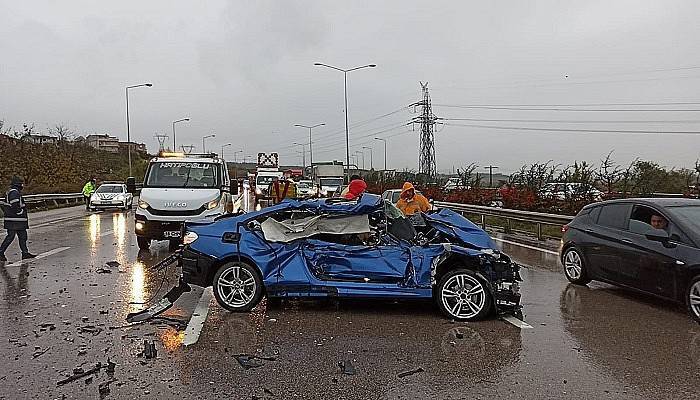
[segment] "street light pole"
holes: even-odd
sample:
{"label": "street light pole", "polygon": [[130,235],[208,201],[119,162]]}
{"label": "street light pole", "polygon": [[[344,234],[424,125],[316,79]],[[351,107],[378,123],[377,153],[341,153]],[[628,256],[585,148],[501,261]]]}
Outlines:
{"label": "street light pole", "polygon": [[221,146],[221,151],[220,158],[224,159],[224,148],[230,146],[232,146],[232,143],[229,143]]}
{"label": "street light pole", "polygon": [[173,142],[173,151],[176,151],[176,141],[175,128],[175,124],[181,122],[185,121],[189,121],[190,119],[191,118],[187,117],[172,122]]}
{"label": "street light pole", "polygon": [[361,147],[364,149],[368,149],[370,152],[370,170],[374,169],[373,168],[373,148],[371,147],[365,146]]}
{"label": "street light pole", "polygon": [[387,140],[382,138],[375,137],[374,139],[377,140],[382,141],[384,144],[384,168],[382,172],[382,190],[384,190],[385,174],[386,174],[387,166]]}
{"label": "street light pole", "polygon": [[344,73],[344,88],[345,110],[345,120],[346,142],[346,165],[347,163],[346,175],[349,183],[349,168],[350,170],[349,162],[350,158],[349,145],[349,136],[348,113],[348,107],[347,84],[347,73],[352,71],[361,69],[366,68],[372,68],[376,67],[376,64],[370,64],[362,66],[352,68],[348,69],[344,69],[329,65],[317,62],[313,65],[317,66],[321,66],[333,69]]}
{"label": "street light pole", "polygon": [[128,158],[129,172],[129,176],[132,176],[131,144],[130,135],[130,129],[129,106],[129,89],[141,87],[150,87],[153,85],[150,83],[145,83],[143,84],[133,85],[125,87],[126,101],[126,109],[127,131],[127,138]]}
{"label": "street light pole", "polygon": [[301,143],[294,142],[293,145],[296,145],[301,146],[302,150],[302,159],[303,171],[305,172],[306,165],[305,158],[305,144]]}
{"label": "street light pole", "polygon": [[312,166],[313,164],[312,143],[312,129],[318,127],[323,126],[326,124],[324,123],[320,123],[315,125],[309,126],[300,124],[296,124],[293,126],[298,127],[300,127],[309,129],[309,150],[310,158],[309,165]]}
{"label": "street light pole", "polygon": [[210,138],[212,138],[216,136],[215,134],[211,134],[202,137],[202,153],[206,153],[205,143],[205,139]]}

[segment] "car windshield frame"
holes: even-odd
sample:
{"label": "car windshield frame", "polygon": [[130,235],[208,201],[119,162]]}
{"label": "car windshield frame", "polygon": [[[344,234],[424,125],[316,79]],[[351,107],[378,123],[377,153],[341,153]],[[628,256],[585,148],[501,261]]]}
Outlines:
{"label": "car windshield frame", "polygon": [[[200,189],[210,189],[222,187],[223,183],[222,169],[220,163],[204,161],[159,161],[150,163],[144,182],[144,187],[153,188],[177,188]],[[212,185],[201,184],[204,171],[209,169],[213,169],[213,180]],[[177,168],[177,174],[168,175],[164,175],[154,172],[169,169],[172,174],[175,168]],[[201,174],[194,171],[202,170]],[[169,181],[166,178],[174,178]]]}
{"label": "car windshield frame", "polygon": [[[121,185],[106,184],[106,185],[103,184],[97,188],[95,192],[98,193],[108,193],[112,194],[117,193],[125,193],[124,187]],[[119,189],[119,191],[109,190],[103,190],[106,189]]]}

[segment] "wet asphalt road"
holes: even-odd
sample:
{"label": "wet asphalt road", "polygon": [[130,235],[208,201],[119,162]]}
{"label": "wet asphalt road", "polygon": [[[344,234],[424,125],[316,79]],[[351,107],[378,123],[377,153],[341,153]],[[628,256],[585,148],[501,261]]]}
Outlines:
{"label": "wet asphalt road", "polygon": [[[260,398],[414,399],[568,398],[633,399],[700,398],[700,325],[694,323],[677,306],[595,282],[587,287],[570,286],[560,272],[556,255],[506,243],[523,238],[499,237],[503,250],[528,267],[522,270],[524,319],[532,328],[520,328],[498,319],[472,323],[453,323],[443,318],[431,304],[422,302],[380,303],[373,301],[285,301],[278,305],[264,302],[248,315],[225,312],[199,288],[187,293],[160,320],[125,328],[125,314],[139,309],[159,291],[161,295],[174,284],[179,273],[173,266],[164,274],[148,269],[169,253],[164,242],[139,255],[130,212],[88,213],[79,207],[31,214],[30,249],[36,253],[55,252],[50,256],[28,263],[17,263],[19,256],[16,244],[6,253],[10,261],[0,267],[0,369],[0,399],[185,398],[251,399]],[[210,307],[197,343],[185,348],[183,341],[193,337],[186,328],[199,304]],[[57,382],[72,374],[75,368],[89,369],[108,360],[117,364],[111,374],[102,369],[99,373],[58,387]],[[159,353],[154,360],[140,356],[144,340],[153,341]],[[262,356],[245,370],[235,356],[242,354]],[[342,374],[339,362],[355,370],[353,375]],[[99,394],[99,385],[108,382],[109,393]],[[555,242],[544,249],[556,250]]]}

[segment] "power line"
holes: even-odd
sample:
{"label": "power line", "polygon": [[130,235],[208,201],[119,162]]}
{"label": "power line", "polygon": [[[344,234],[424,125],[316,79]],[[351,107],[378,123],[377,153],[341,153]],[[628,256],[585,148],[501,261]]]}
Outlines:
{"label": "power line", "polygon": [[700,102],[658,102],[654,103],[590,103],[568,104],[476,104],[458,105],[462,107],[583,107],[606,106],[654,106],[677,105],[698,105]]}
{"label": "power line", "polygon": [[591,133],[609,133],[632,134],[653,134],[684,135],[691,135],[700,134],[700,131],[660,131],[638,130],[612,130],[590,129],[578,129],[556,128],[527,127],[507,126],[478,125],[476,124],[451,124],[447,123],[444,125],[451,126],[468,127],[489,129],[508,130],[538,131],[547,132],[568,132]]}
{"label": "power line", "polygon": [[438,120],[449,121],[465,121],[488,122],[528,122],[551,123],[630,123],[638,124],[645,123],[700,123],[700,120],[560,120],[538,119],[492,119],[470,118],[455,118],[445,117]]}
{"label": "power line", "polygon": [[435,104],[436,107],[460,108],[469,109],[505,110],[526,111],[564,111],[587,112],[698,112],[700,109],[589,109],[571,108],[549,107],[532,107],[484,106],[456,105],[440,104]]}

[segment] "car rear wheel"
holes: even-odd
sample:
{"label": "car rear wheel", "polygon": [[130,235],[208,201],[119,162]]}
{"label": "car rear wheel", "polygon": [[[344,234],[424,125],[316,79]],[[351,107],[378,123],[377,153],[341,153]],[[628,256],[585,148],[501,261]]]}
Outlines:
{"label": "car rear wheel", "polygon": [[564,272],[567,279],[574,284],[584,285],[588,284],[591,280],[588,276],[582,256],[579,250],[574,247],[569,247],[564,253],[562,259],[562,263],[564,267]]}
{"label": "car rear wheel", "polygon": [[262,298],[263,290],[263,285],[261,277],[255,268],[245,263],[239,262],[232,262],[222,265],[215,275],[213,281],[213,292],[218,303],[224,308],[233,312],[244,312],[249,311],[257,305]]}
{"label": "car rear wheel", "polygon": [[696,276],[692,281],[689,287],[687,295],[688,310],[691,316],[696,321],[700,324],[700,276]]}
{"label": "car rear wheel", "polygon": [[492,298],[487,285],[483,280],[472,271],[464,269],[458,269],[449,272],[442,277],[436,288],[436,294],[435,299],[441,311],[450,318],[462,321],[473,321],[482,319],[491,311],[493,303]]}
{"label": "car rear wheel", "polygon": [[137,243],[140,250],[147,250],[149,249],[151,240],[148,238],[140,236],[137,236]]}

